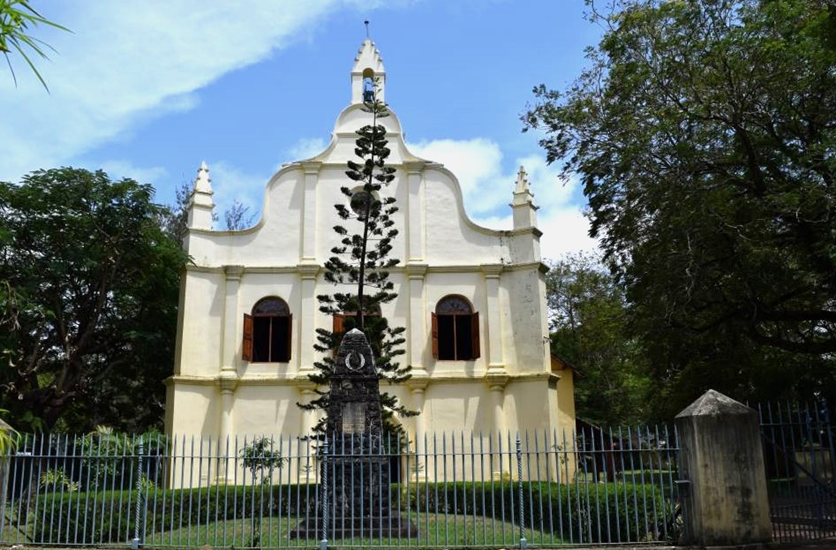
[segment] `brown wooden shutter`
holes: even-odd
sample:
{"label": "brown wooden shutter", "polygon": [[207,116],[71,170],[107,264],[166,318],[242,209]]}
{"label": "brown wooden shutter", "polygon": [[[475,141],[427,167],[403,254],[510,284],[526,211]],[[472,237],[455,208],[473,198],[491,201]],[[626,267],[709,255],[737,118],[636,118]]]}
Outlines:
{"label": "brown wooden shutter", "polygon": [[[332,334],[335,336],[344,333],[344,326],[345,314],[334,314],[332,318]],[[338,350],[338,347],[334,347],[331,351],[332,357],[336,358]]]}
{"label": "brown wooden shutter", "polygon": [[479,313],[477,312],[472,314],[471,327],[472,355],[473,353],[472,359],[476,359],[480,358],[480,340]]}
{"label": "brown wooden shutter", "polygon": [[435,359],[438,359],[439,352],[438,331],[438,323],[436,313],[431,313],[431,318],[432,350],[432,354]]}
{"label": "brown wooden shutter", "polygon": [[287,342],[287,361],[289,362],[292,356],[292,335],[293,315],[291,314],[286,318],[288,319],[287,326],[287,336],[286,334]]}
{"label": "brown wooden shutter", "polygon": [[344,320],[345,316],[342,314],[334,314],[332,320],[332,332],[336,334],[344,332]]}
{"label": "brown wooden shutter", "polygon": [[243,344],[242,359],[246,361],[252,361],[253,347],[253,319],[251,315],[244,313]]}

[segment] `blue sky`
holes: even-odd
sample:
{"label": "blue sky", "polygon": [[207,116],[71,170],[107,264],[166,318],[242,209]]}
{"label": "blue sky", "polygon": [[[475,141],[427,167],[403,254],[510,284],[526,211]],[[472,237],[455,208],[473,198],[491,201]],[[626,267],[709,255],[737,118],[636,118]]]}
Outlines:
{"label": "blue sky", "polygon": [[588,224],[581,214],[585,203],[575,180],[559,181],[557,167],[547,167],[535,133],[522,134],[519,116],[533,99],[531,88],[537,84],[566,88],[585,66],[584,48],[597,42],[602,30],[583,19],[584,0],[255,0],[242,3],[216,0],[145,0],[141,2],[108,0],[41,0],[32,3],[43,15],[72,29],[72,34],[39,28],[35,33],[58,51],[39,67],[51,90],[48,95],[21,62],[15,63],[19,83],[16,88],[5,66],[0,69],[0,180],[18,181],[23,174],[41,167],[76,166],[105,169],[113,177],[129,177],[155,185],[158,203],[173,203],[175,187],[193,179],[202,160],[208,163],[220,211],[237,199],[260,214],[265,184],[282,163],[317,154],[328,142],[335,119],[350,99],[349,75],[355,54],[365,36],[363,19],[371,20],[371,36],[381,53],[387,72],[387,100],[402,122],[410,149],[420,156],[446,164],[460,179],[469,216],[482,225],[497,228],[509,227],[511,194],[518,165],[525,164],[539,210],[544,258],[595,246],[586,235]]}

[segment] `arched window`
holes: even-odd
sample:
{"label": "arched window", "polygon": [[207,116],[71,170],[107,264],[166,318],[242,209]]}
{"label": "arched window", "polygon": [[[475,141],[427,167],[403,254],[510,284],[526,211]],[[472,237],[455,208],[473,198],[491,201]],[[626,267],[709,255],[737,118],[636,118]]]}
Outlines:
{"label": "arched window", "polygon": [[443,298],[437,303],[436,312],[432,314],[432,345],[433,357],[440,360],[472,360],[480,357],[479,325],[479,314],[473,312],[473,308],[468,300],[461,296],[450,295]]}
{"label": "arched window", "polygon": [[243,360],[253,362],[289,362],[291,353],[292,316],[285,301],[277,297],[267,297],[258,301],[252,309],[252,315],[244,314]]}

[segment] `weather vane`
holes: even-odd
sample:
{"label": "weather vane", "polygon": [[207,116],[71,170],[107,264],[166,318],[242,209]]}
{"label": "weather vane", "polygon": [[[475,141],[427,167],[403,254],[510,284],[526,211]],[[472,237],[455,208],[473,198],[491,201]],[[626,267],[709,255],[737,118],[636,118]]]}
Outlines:
{"label": "weather vane", "polygon": [[366,35],[367,39],[370,38],[369,25],[370,21],[366,20],[365,19],[364,24],[366,28]]}

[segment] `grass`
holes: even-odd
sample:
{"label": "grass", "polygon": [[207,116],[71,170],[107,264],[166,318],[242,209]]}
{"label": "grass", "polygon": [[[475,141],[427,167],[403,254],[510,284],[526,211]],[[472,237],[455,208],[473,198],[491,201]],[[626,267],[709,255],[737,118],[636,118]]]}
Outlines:
{"label": "grass", "polygon": [[[344,547],[412,547],[417,548],[463,546],[509,547],[519,544],[519,526],[508,522],[479,517],[467,517],[429,513],[413,513],[401,517],[410,519],[419,529],[418,537],[402,538],[375,538],[361,537],[359,531],[352,537],[329,540],[329,546]],[[165,529],[157,528],[156,532],[146,536],[145,547],[196,547],[208,545],[214,548],[293,547],[311,547],[319,545],[319,537],[304,539],[289,539],[289,532],[298,526],[299,520],[293,516],[277,518],[271,517],[261,517],[261,530],[257,529],[257,519],[250,518],[243,520],[213,522],[199,526]],[[525,535],[528,543],[535,545],[558,545],[563,541],[550,533],[530,532],[526,529]],[[252,535],[257,532],[261,537],[254,544]]]}

